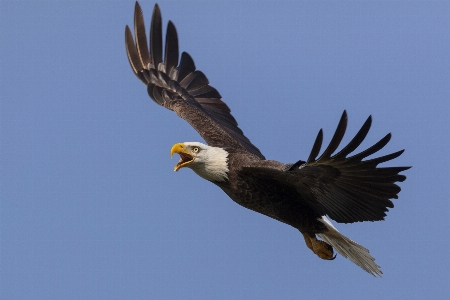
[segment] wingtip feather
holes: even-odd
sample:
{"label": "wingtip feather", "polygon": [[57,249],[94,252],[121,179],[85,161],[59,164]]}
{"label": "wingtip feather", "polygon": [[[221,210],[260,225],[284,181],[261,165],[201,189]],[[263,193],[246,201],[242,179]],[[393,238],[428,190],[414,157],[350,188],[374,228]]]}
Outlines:
{"label": "wingtip feather", "polygon": [[323,140],[323,131],[324,130],[320,129],[317,136],[310,154],[309,158],[307,159],[307,163],[309,163],[314,162],[320,151]]}
{"label": "wingtip feather", "polygon": [[147,42],[143,13],[142,9],[137,0],[135,5],[134,22],[134,27],[136,47],[138,54],[143,66],[147,66],[150,62],[150,57]]}
{"label": "wingtip feather", "polygon": [[330,158],[332,154],[338,147],[344,136],[347,127],[348,121],[348,117],[346,111],[344,110],[342,114],[339,122],[335,132],[328,146],[321,156],[317,160],[317,161],[326,160]]}

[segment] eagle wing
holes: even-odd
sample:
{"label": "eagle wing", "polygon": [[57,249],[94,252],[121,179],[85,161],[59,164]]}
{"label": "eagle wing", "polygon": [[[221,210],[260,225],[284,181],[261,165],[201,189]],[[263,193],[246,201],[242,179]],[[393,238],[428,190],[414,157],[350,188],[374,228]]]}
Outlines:
{"label": "eagle wing", "polygon": [[301,199],[321,215],[326,215],[338,222],[349,223],[360,221],[374,221],[383,220],[389,208],[393,207],[392,199],[397,199],[401,188],[395,183],[403,181],[407,178],[399,173],[411,167],[376,167],[381,163],[391,160],[401,155],[404,150],[383,156],[366,160],[364,159],[382,149],[389,141],[391,137],[390,133],[369,148],[352,156],[346,157],[362,143],[370,129],[372,118],[369,117],[354,138],[340,151],[333,155],[343,138],[347,125],[347,115],[344,111],[332,140],[322,155],[318,158],[323,138],[323,132],[320,130],[307,161],[300,161],[294,164],[286,165],[285,170],[260,167],[246,167],[241,171],[255,177],[264,178],[268,177],[274,179],[280,184],[295,188]]}
{"label": "eagle wing", "polygon": [[136,76],[147,86],[148,94],[156,103],[174,111],[194,128],[209,145],[219,147],[230,147],[245,150],[264,160],[264,157],[257,147],[252,144],[239,127],[228,106],[221,100],[221,96],[217,90],[209,85],[209,81],[203,73],[196,69],[194,62],[188,53],[183,52],[179,63],[178,37],[175,27],[171,21],[168,22],[165,43],[165,52],[163,58],[162,21],[159,6],[155,4],[152,17],[150,32],[150,43],[148,47],[142,11],[138,2],[135,3],[134,23],[135,41],[128,25],[125,31],[125,41],[128,58],[132,69]]}

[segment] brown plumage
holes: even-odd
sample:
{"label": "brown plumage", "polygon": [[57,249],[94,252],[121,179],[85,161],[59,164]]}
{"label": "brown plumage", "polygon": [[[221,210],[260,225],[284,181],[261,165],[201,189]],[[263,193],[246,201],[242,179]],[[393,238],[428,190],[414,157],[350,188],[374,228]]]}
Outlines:
{"label": "brown plumage", "polygon": [[[377,158],[363,160],[384,147],[391,138],[390,133],[371,147],[355,155],[349,156],[362,142],[369,131],[372,121],[370,116],[354,138],[342,150],[334,154],[341,142],[347,127],[347,115],[344,111],[332,140],[319,157],[323,136],[320,130],[308,159],[292,164],[284,164],[276,161],[266,160],[257,147],[253,145],[240,129],[229,108],[221,99],[221,95],[212,87],[204,74],[198,70],[189,54],[183,52],[179,61],[177,32],[172,22],[168,23],[164,50],[162,39],[162,21],[158,4],[154,8],[150,31],[150,42],[148,46],[141,7],[136,1],[134,20],[135,38],[126,25],[125,38],[128,59],[135,74],[147,87],[148,94],[155,102],[173,111],[188,122],[197,131],[210,147],[197,143],[175,144],[172,153],[180,153],[181,158],[175,170],[185,166],[192,168],[199,175],[211,181],[224,190],[231,199],[245,207],[295,227],[303,234],[306,244],[315,254],[324,259],[333,259],[333,248],[373,275],[382,275],[381,271],[368,250],[339,233],[325,215],[339,222],[347,223],[383,220],[389,208],[393,207],[392,199],[397,199],[400,188],[396,183],[406,179],[400,172],[410,167],[391,167],[379,168],[378,164],[394,159],[402,154],[403,150]],[[219,155],[207,156],[208,152],[224,153],[223,164],[217,167],[216,160],[210,169],[204,167],[204,161],[211,162]],[[212,174],[211,168],[220,172]],[[317,240],[316,235],[324,240]]]}

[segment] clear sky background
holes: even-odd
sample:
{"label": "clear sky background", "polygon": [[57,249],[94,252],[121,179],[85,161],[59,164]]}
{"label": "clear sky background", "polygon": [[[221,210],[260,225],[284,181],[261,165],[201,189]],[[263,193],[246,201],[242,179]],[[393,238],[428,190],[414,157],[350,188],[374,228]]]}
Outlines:
{"label": "clear sky background", "polygon": [[[349,141],[370,114],[374,123],[363,147],[369,146],[391,131],[394,137],[381,154],[407,149],[402,156],[384,166],[410,166],[399,198],[383,223],[334,224],[346,235],[370,249],[384,273],[383,279],[374,278],[341,256],[334,261],[322,261],[310,252],[297,230],[234,204],[220,189],[186,169],[172,172],[178,158],[169,159],[170,146],[179,141],[202,141],[198,134],[174,113],[158,106],[148,97],[145,86],[131,73],[124,46],[124,26],[133,24],[134,1],[1,1],[1,299],[448,299],[450,292],[449,184],[450,156],[450,2],[317,2],[250,2],[176,1],[160,3],[164,23],[171,19],[178,29],[181,50],[190,52],[196,63],[222,95],[247,136],[268,158],[290,163],[307,158],[319,128],[323,128],[328,143],[343,110],[347,109],[350,124],[344,141]],[[147,25],[155,2],[142,1]]]}

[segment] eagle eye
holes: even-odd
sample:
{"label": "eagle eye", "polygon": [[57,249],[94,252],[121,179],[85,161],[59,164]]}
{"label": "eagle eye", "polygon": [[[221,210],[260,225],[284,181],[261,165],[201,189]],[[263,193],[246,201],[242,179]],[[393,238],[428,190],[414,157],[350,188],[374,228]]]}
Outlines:
{"label": "eagle eye", "polygon": [[200,150],[200,148],[198,147],[193,147],[192,150],[194,153],[198,153]]}

